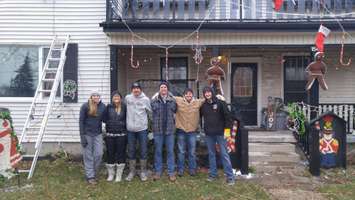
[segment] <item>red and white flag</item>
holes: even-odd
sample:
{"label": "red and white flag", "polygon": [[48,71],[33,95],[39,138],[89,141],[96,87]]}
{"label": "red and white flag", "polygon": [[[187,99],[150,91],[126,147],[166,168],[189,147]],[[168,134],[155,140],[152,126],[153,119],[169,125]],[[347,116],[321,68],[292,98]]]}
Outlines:
{"label": "red and white flag", "polygon": [[279,11],[281,9],[283,2],[283,0],[274,0],[274,9],[275,11]]}
{"label": "red and white flag", "polygon": [[324,52],[324,41],[326,37],[330,34],[331,30],[326,27],[322,25],[320,25],[318,32],[316,36],[315,42],[316,48],[317,48],[319,52]]}

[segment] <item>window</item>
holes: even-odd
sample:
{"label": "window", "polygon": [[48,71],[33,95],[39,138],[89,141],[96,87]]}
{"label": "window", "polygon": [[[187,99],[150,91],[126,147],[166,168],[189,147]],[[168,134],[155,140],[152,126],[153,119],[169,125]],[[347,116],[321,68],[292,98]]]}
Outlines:
{"label": "window", "polygon": [[233,80],[235,80],[235,84],[233,90],[233,96],[238,97],[252,97],[253,95],[253,72],[251,68],[247,67],[240,67],[236,69],[236,70],[233,77]]}
{"label": "window", "polygon": [[310,56],[285,56],[284,59],[284,100],[286,104],[288,103],[295,102],[299,102],[303,101],[306,102],[307,96],[305,89],[306,81],[306,74],[305,69],[311,61],[311,60]]}
{"label": "window", "polygon": [[[170,86],[170,91],[175,95],[181,95],[185,89],[188,85],[188,79],[187,81],[188,76],[187,72],[188,62],[188,58],[186,57],[169,57],[168,62],[168,67],[169,65],[168,71],[168,75]],[[166,74],[165,57],[164,57],[162,58],[161,59],[161,79],[164,80],[166,79]]]}
{"label": "window", "polygon": [[[41,72],[43,68],[42,68],[45,64],[46,59],[49,51],[49,48],[48,47],[44,47],[43,49],[42,47],[42,62]],[[53,60],[49,62],[48,68],[57,68],[59,64],[59,60]],[[52,88],[53,82],[44,82],[43,85],[42,89],[47,90],[51,90]],[[54,79],[56,73],[53,71],[49,71],[46,75],[45,79]],[[57,50],[53,50],[52,53],[52,58],[60,58],[61,51]],[[59,85],[56,96],[57,97],[61,98],[61,94],[62,88],[61,89],[62,83],[64,81],[61,81],[61,83]],[[50,95],[50,93],[44,93],[42,97],[49,97]],[[63,80],[63,78],[62,76],[62,79],[60,80]],[[51,72],[53,73],[50,73]]]}
{"label": "window", "polygon": [[39,66],[38,61],[39,54],[38,47],[34,46],[10,45],[1,45],[0,48],[0,97],[33,97],[37,86],[38,80],[38,70]]}

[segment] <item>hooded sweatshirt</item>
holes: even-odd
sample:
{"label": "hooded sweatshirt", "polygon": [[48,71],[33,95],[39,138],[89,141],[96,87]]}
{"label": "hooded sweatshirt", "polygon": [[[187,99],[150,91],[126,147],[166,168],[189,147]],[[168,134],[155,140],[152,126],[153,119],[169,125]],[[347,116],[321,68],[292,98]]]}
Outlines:
{"label": "hooded sweatshirt", "polygon": [[127,95],[125,98],[126,106],[127,106],[126,127],[128,131],[133,132],[139,132],[148,129],[148,113],[152,111],[151,110],[150,101],[148,97],[142,92],[138,97],[136,97],[132,94]]}

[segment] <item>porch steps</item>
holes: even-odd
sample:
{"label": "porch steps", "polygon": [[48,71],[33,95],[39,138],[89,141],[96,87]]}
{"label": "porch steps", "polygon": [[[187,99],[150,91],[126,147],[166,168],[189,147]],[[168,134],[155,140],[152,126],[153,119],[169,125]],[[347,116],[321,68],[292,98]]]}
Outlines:
{"label": "porch steps", "polygon": [[257,169],[261,169],[277,167],[291,167],[300,163],[302,160],[301,156],[297,152],[296,141],[291,131],[249,131],[249,165]]}

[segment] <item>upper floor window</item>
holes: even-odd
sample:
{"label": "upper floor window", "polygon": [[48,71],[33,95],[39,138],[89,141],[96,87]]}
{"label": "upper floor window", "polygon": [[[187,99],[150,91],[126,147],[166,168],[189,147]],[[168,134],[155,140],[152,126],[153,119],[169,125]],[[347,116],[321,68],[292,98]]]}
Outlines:
{"label": "upper floor window", "polygon": [[39,65],[38,61],[39,55],[38,46],[8,45],[1,45],[0,48],[0,97],[33,97],[37,86],[38,80],[38,75]]}

